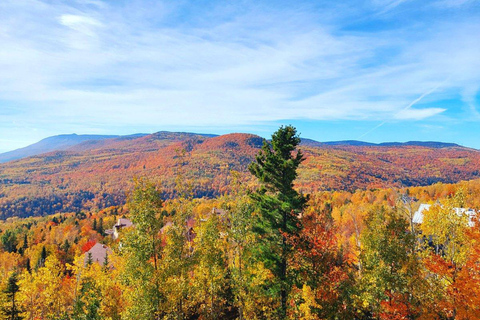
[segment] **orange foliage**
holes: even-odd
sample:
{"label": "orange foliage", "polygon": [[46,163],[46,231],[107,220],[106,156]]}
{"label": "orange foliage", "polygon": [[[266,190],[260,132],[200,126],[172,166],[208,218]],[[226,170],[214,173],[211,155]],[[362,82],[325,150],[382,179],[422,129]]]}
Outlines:
{"label": "orange foliage", "polygon": [[90,250],[96,243],[96,241],[94,240],[90,240],[84,244],[81,249],[82,251],[82,253],[84,253]]}

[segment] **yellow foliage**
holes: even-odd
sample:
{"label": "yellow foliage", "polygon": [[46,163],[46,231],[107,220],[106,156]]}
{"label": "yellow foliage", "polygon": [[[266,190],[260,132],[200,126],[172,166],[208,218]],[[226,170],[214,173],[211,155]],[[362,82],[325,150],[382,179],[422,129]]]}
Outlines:
{"label": "yellow foliage", "polygon": [[64,276],[64,268],[54,255],[47,257],[45,262],[45,266],[38,269],[31,274],[26,271],[23,272],[19,282],[20,290],[18,296],[18,300],[24,310],[23,317],[26,319],[34,319],[59,318],[70,311],[73,299],[74,280]]}

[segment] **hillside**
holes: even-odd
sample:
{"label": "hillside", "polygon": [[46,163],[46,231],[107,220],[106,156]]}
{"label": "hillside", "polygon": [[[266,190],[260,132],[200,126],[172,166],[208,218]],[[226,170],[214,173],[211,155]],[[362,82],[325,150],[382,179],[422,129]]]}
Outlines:
{"label": "hillside", "polygon": [[119,136],[109,135],[85,135],[69,134],[67,135],[60,135],[46,138],[36,143],[23,148],[3,153],[0,154],[0,163],[6,162],[19,159],[54,151],[66,150],[85,141],[101,141],[107,139],[116,138]]}
{"label": "hillside", "polygon": [[[159,132],[154,134],[93,140],[86,141],[62,150],[0,164],[0,217],[42,215],[62,211],[75,211],[87,209],[103,208],[124,202],[133,178],[145,176],[155,180],[162,186],[165,198],[175,197],[175,185],[179,183],[192,190],[194,197],[212,197],[230,191],[232,169],[241,173],[244,183],[254,183],[248,173],[248,166],[262,145],[262,138],[249,134],[231,134],[219,136],[184,133]],[[305,192],[320,190],[348,190],[425,185],[437,182],[453,183],[462,180],[468,180],[480,177],[480,151],[456,146],[402,144],[394,145],[360,145],[342,144],[330,145],[307,140],[302,147],[306,160],[300,168],[297,187]]]}

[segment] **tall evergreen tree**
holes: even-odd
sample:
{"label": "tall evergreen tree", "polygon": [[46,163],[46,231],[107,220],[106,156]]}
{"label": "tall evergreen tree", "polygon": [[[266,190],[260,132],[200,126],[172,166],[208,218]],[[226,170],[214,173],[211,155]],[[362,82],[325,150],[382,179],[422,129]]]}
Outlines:
{"label": "tall evergreen tree", "polygon": [[16,272],[12,273],[8,279],[7,285],[5,290],[4,291],[8,298],[10,303],[11,303],[9,307],[4,310],[5,315],[7,316],[6,319],[13,320],[23,319],[20,316],[20,311],[18,308],[16,299],[16,295],[20,288],[18,284],[18,277]]}
{"label": "tall evergreen tree", "polygon": [[264,141],[262,148],[256,157],[256,161],[251,164],[249,169],[252,174],[260,180],[261,188],[251,196],[257,205],[260,214],[256,222],[254,230],[258,234],[260,243],[259,247],[265,265],[272,273],[274,277],[271,287],[271,293],[280,295],[280,308],[278,318],[286,319],[287,307],[287,298],[293,282],[292,277],[289,273],[289,260],[292,255],[292,245],[288,242],[289,238],[298,235],[301,229],[299,214],[305,207],[307,198],[295,190],[293,183],[297,176],[297,170],[304,158],[300,151],[294,152],[301,141],[294,126],[281,126],[272,136],[271,143]]}
{"label": "tall evergreen tree", "polygon": [[36,269],[43,267],[44,267],[46,259],[48,255],[48,254],[44,245],[42,248],[41,254],[36,266]]}
{"label": "tall evergreen tree", "polygon": [[28,250],[28,242],[27,233],[24,234],[24,239],[23,245],[22,247],[24,252],[27,248]]}
{"label": "tall evergreen tree", "polygon": [[101,216],[99,220],[98,228],[97,232],[102,235],[103,235],[104,231],[103,223],[103,219]]}
{"label": "tall evergreen tree", "polygon": [[87,253],[87,258],[86,265],[89,266],[93,264],[93,260],[92,253],[90,252]]}

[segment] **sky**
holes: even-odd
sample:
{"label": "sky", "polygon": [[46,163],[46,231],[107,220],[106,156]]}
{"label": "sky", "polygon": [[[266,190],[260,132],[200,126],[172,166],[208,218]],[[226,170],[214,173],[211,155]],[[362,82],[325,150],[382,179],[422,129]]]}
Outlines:
{"label": "sky", "polygon": [[320,141],[359,140],[374,142],[419,140],[453,142],[480,149],[480,1],[476,0],[296,0],[176,1],[149,0],[0,0],[0,153],[28,145],[46,137],[61,134],[115,134],[150,133],[164,130],[222,134],[234,132],[248,132],[267,137],[281,125],[295,125],[302,136]]}

